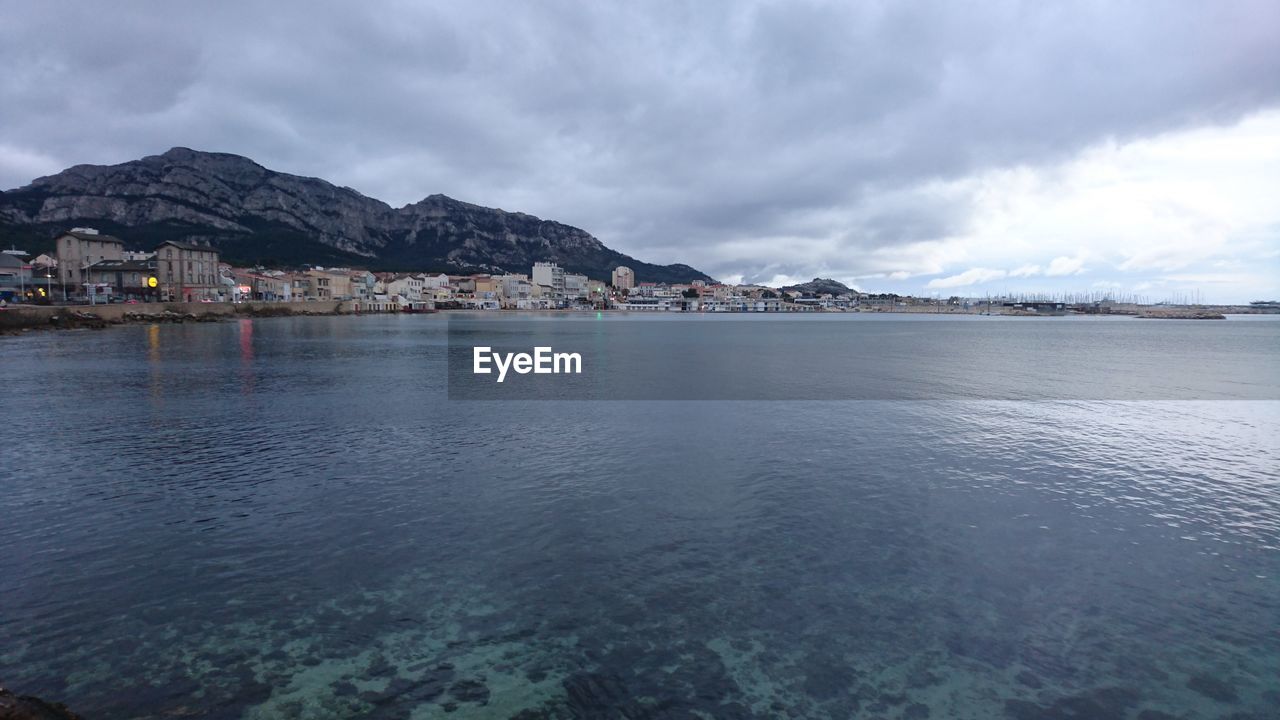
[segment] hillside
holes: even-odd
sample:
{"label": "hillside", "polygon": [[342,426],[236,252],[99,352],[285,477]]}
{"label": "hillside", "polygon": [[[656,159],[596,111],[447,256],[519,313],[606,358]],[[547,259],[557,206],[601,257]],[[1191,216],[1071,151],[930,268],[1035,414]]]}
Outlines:
{"label": "hillside", "polygon": [[242,156],[174,148],[163,154],[111,166],[79,165],[0,194],[0,244],[14,244],[34,252],[48,250],[57,233],[74,226],[89,226],[120,237],[132,248],[150,248],[164,240],[207,241],[219,248],[227,262],[239,264],[296,265],[355,265],[375,269],[424,270],[450,272],[528,272],[535,261],[555,261],[570,271],[605,280],[617,265],[631,266],[640,281],[683,282],[710,277],[686,265],[658,265],[643,262],[609,248],[582,229],[524,214],[477,206],[437,194],[398,209],[354,191],[319,179],[274,172]]}

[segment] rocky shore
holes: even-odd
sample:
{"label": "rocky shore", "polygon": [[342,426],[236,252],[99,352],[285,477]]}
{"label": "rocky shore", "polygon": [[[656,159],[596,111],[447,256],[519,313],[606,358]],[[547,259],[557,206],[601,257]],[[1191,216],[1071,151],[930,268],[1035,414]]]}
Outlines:
{"label": "rocky shore", "polygon": [[90,307],[12,307],[0,312],[0,335],[48,329],[102,329],[112,325],[201,322],[215,322],[244,317],[323,316],[350,314],[346,302],[330,303],[212,303],[113,305]]}
{"label": "rocky shore", "polygon": [[1140,311],[1135,316],[1140,319],[1184,319],[1207,320],[1225,320],[1226,316],[1218,311],[1186,308],[1154,308]]}
{"label": "rocky shore", "polygon": [[64,704],[47,702],[39,698],[31,696],[19,696],[0,686],[0,720],[84,720],[81,716],[71,711]]}

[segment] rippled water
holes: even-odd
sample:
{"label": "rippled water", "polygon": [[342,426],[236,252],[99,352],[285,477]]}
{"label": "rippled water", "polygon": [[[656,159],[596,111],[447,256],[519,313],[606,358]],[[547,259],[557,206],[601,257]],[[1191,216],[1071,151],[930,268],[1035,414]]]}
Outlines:
{"label": "rippled water", "polygon": [[[328,718],[342,717],[913,718],[1274,718],[1280,703],[1280,403],[1236,401],[471,402],[446,399],[444,320],[438,317],[293,318],[33,335],[0,340],[5,431],[0,450],[0,684],[67,703],[87,717]],[[1280,323],[1263,321],[1261,326],[1275,349]],[[975,323],[976,338],[997,326]]]}

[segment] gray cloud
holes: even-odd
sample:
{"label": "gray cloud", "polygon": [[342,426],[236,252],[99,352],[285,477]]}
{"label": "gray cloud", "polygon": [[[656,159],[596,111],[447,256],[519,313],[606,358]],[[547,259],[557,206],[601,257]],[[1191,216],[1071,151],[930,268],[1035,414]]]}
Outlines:
{"label": "gray cloud", "polygon": [[244,154],[274,169],[327,178],[399,206],[438,191],[474,202],[524,211],[582,226],[617,248],[656,262],[692,261],[714,274],[841,273],[847,277],[895,270],[875,250],[962,233],[970,220],[964,199],[932,196],[921,188],[998,167],[1051,165],[1099,141],[1135,139],[1174,129],[1229,123],[1280,101],[1280,4],[1266,0],[1217,3],[844,3],[806,2],[605,4],[564,0],[538,3],[320,4],[314,2],[114,3],[0,2],[0,188],[25,184],[37,163],[48,173],[71,164],[121,162],[179,145]]}

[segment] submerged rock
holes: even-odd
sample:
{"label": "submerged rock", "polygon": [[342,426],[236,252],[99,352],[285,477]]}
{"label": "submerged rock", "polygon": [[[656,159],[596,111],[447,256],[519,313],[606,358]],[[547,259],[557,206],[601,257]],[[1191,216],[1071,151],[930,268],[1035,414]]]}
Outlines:
{"label": "submerged rock", "polygon": [[1043,685],[1042,681],[1035,674],[1030,671],[1025,670],[1015,675],[1015,680],[1021,684],[1033,689],[1040,689]]}
{"label": "submerged rock", "polygon": [[1150,709],[1147,709],[1140,712],[1137,716],[1136,720],[1178,720],[1177,716],[1172,715],[1164,712]]}
{"label": "submerged rock", "polygon": [[619,677],[599,673],[578,673],[564,680],[562,684],[567,695],[568,707],[571,717],[592,717],[631,706],[628,690]]}
{"label": "submerged rock", "polygon": [[1224,703],[1234,703],[1238,701],[1238,693],[1232,685],[1214,676],[1203,674],[1190,677],[1186,685],[1189,689],[1216,701]]}
{"label": "submerged rock", "polygon": [[930,711],[929,707],[921,703],[914,703],[905,708],[901,716],[903,720],[924,720],[930,717]]}
{"label": "submerged rock", "polygon": [[460,702],[477,703],[481,705],[486,705],[490,697],[490,689],[480,680],[469,679],[457,682],[449,689],[449,693],[452,698]]}
{"label": "submerged rock", "polygon": [[71,711],[64,705],[60,703],[51,703],[32,696],[16,696],[11,691],[0,687],[0,720],[84,720],[79,715]]}
{"label": "submerged rock", "polygon": [[1137,704],[1139,694],[1129,689],[1112,687],[1100,689],[1060,699],[1049,705],[1040,705],[1031,701],[1012,699],[1005,702],[1005,715],[1013,720],[1127,720],[1130,708]]}

